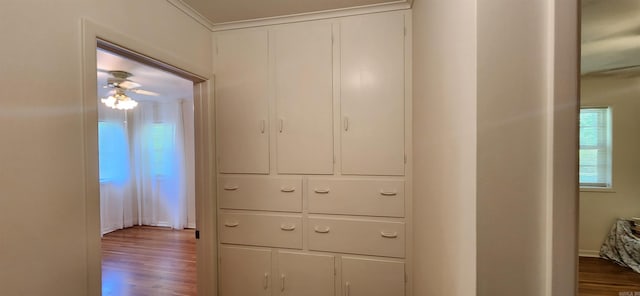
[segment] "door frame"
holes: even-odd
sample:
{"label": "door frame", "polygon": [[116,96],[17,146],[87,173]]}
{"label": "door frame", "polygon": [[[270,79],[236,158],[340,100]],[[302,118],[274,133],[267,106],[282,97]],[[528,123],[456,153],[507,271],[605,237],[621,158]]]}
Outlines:
{"label": "door frame", "polygon": [[195,153],[196,229],[200,233],[200,237],[196,242],[197,266],[197,290],[199,295],[217,295],[217,277],[216,260],[217,256],[215,206],[216,183],[212,181],[215,175],[215,137],[213,93],[213,75],[205,68],[180,59],[165,51],[125,34],[98,24],[88,19],[82,19],[82,96],[83,156],[86,224],[87,266],[87,295],[101,295],[102,288],[100,218],[100,201],[98,159],[98,143],[97,80],[96,49],[103,48],[129,58],[172,73],[194,82],[194,117]]}

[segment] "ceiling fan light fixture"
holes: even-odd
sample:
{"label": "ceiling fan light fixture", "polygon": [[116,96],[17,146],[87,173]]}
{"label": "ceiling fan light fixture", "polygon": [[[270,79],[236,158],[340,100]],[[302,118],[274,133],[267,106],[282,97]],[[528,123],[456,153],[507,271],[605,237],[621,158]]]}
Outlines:
{"label": "ceiling fan light fixture", "polygon": [[129,110],[135,108],[138,104],[138,102],[123,94],[115,94],[106,98],[102,98],[101,101],[103,103],[107,106],[114,109],[123,110]]}

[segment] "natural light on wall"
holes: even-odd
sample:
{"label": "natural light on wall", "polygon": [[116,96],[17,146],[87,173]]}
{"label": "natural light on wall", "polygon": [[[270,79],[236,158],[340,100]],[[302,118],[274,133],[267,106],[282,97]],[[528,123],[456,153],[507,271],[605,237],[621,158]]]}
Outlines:
{"label": "natural light on wall", "polygon": [[608,107],[598,107],[596,108],[582,108],[580,111],[580,120],[579,181],[581,187],[612,188],[612,146],[611,109]]}

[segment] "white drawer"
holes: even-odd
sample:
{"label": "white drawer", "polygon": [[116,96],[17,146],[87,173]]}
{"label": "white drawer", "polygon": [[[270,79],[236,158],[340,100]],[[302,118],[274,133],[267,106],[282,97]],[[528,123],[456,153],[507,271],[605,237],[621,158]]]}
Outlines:
{"label": "white drawer", "polygon": [[302,249],[302,220],[301,215],[242,213],[221,213],[220,218],[220,230],[219,237],[221,243],[274,247]]}
{"label": "white drawer", "polygon": [[309,217],[308,222],[308,244],[310,250],[325,251],[393,257],[403,258],[405,255],[405,222],[392,222],[376,220],[352,219],[342,218],[344,219],[316,217]]}
{"label": "white drawer", "polygon": [[298,177],[260,177],[238,176],[219,176],[219,204],[220,208],[227,209],[262,210],[272,211],[301,212],[302,208],[302,179]]}
{"label": "white drawer", "polygon": [[361,179],[332,179],[314,178],[308,180],[308,209],[310,213],[361,215],[395,217],[404,217],[405,213],[404,202],[404,181],[400,180],[378,179],[363,180]]}

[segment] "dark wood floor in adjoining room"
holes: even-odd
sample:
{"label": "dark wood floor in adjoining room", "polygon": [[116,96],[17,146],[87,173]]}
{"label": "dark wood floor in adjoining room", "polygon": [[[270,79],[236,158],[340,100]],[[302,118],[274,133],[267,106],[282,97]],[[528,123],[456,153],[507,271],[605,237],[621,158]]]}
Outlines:
{"label": "dark wood floor in adjoining room", "polygon": [[620,266],[615,263],[604,259],[599,258],[579,257],[579,296],[630,296],[640,295],[640,273],[636,273],[632,269]]}
{"label": "dark wood floor in adjoining room", "polygon": [[104,296],[140,296],[177,295],[192,296],[196,295],[196,254],[194,230],[171,230],[166,228],[141,226],[137,226],[105,234],[102,239],[102,290]]}

